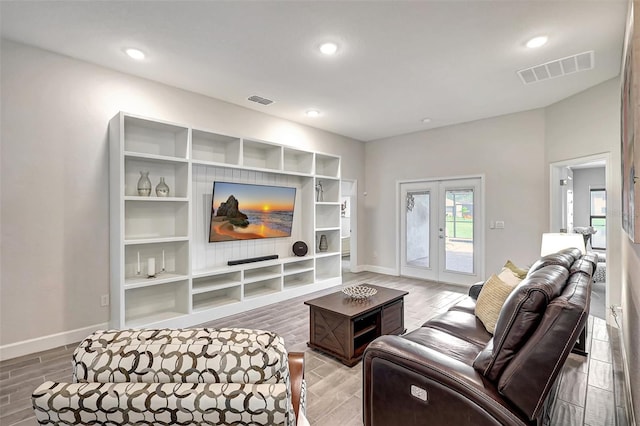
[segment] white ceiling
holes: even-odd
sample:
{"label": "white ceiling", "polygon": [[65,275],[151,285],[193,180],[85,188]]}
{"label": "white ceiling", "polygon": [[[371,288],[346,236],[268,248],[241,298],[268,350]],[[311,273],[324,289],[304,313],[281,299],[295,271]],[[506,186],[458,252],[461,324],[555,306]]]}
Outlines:
{"label": "white ceiling", "polygon": [[[215,1],[128,1],[79,2],[63,1],[29,2],[0,1],[1,35],[7,38],[206,95],[246,107],[364,141],[546,106],[618,75],[620,66],[627,8],[627,0],[571,1],[518,0],[510,1],[447,1],[372,1],[368,2],[292,1],[219,2]],[[528,85],[522,83],[515,71],[589,50],[595,50],[595,69]],[[332,57],[321,56],[316,47],[327,39],[340,45],[338,54]],[[123,54],[124,47],[138,47],[149,55],[144,62],[134,62]],[[542,34],[550,36],[547,46],[533,50],[523,46],[529,38]],[[252,94],[275,100],[273,105],[264,106],[247,101]],[[323,114],[314,120],[303,115],[307,109],[318,108]],[[426,116],[433,120],[426,125],[422,121]]]}

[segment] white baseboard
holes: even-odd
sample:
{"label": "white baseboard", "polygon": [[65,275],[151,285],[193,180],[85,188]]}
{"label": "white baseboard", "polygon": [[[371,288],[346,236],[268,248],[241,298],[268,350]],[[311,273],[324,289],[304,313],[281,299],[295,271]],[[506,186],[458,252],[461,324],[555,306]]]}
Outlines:
{"label": "white baseboard", "polygon": [[395,276],[399,276],[395,268],[391,268],[374,265],[361,265],[362,271],[366,271],[371,272],[387,275]]}
{"label": "white baseboard", "polygon": [[618,331],[618,338],[621,346],[622,362],[624,381],[625,394],[626,404],[628,419],[628,425],[636,425],[636,415],[633,404],[633,401],[631,397],[632,393],[632,390],[630,374],[630,367],[625,345],[624,340],[624,334],[622,328],[616,328]]}
{"label": "white baseboard", "polygon": [[365,272],[367,270],[361,265],[355,265],[350,272],[355,273]]}
{"label": "white baseboard", "polygon": [[35,338],[0,346],[0,361],[34,353],[74,343],[79,342],[97,329],[108,329],[108,322],[87,327],[63,332]]}

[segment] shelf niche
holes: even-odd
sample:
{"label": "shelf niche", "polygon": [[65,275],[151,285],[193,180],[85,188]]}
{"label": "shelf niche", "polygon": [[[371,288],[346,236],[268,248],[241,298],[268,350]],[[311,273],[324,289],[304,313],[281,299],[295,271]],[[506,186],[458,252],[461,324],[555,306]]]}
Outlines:
{"label": "shelf niche", "polygon": [[133,116],[127,115],[124,118],[124,151],[185,159],[187,158],[188,146],[188,128],[160,122],[145,119]]}
{"label": "shelf niche", "polygon": [[192,135],[192,159],[195,161],[201,161],[232,165],[240,165],[240,149],[241,139],[236,137],[227,136],[193,129]]}
{"label": "shelf niche", "polygon": [[262,142],[247,140],[243,140],[243,166],[251,168],[264,169],[280,170],[282,161],[282,147]]}
{"label": "shelf niche", "polygon": [[148,159],[129,156],[125,157],[124,196],[138,196],[137,185],[143,171],[149,172],[148,176],[151,182],[152,187],[150,196],[140,196],[143,199],[163,198],[156,195],[155,189],[159,182],[161,177],[165,178],[165,183],[170,187],[169,197],[187,198],[189,189],[188,180],[188,171],[189,167],[187,162],[173,162],[164,160]]}
{"label": "shelf niche", "polygon": [[178,282],[156,285],[125,290],[125,322],[127,327],[138,327],[172,319],[189,313],[188,284],[188,280]]}
{"label": "shelf niche", "polygon": [[321,176],[339,178],[340,164],[340,158],[338,157],[321,154],[316,154],[315,170],[315,174]]}
{"label": "shelf niche", "polygon": [[124,233],[126,241],[132,241],[159,238],[188,237],[188,230],[189,226],[188,217],[188,202],[173,202],[169,203],[153,200],[127,200],[125,203],[125,220]]}
{"label": "shelf niche", "polygon": [[[147,268],[149,258],[154,258],[158,279],[166,279],[168,275],[173,276],[181,276],[186,277],[189,272],[189,252],[188,241],[180,241],[178,242],[155,243],[149,244],[132,244],[125,247],[124,263],[125,285],[130,285],[147,280]],[[162,273],[163,256],[164,260],[165,271]]]}

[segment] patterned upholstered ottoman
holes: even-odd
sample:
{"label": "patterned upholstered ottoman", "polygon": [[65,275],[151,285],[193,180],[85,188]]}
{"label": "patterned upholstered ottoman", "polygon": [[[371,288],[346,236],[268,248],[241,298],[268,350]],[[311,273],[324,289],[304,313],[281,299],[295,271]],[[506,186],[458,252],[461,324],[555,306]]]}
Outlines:
{"label": "patterned upholstered ottoman", "polygon": [[[32,399],[36,416],[40,424],[181,425],[204,424],[296,425],[294,405],[304,412],[304,382],[301,377],[291,378],[289,357],[302,355],[287,354],[282,337],[270,332],[245,329],[217,329],[195,328],[189,329],[118,330],[97,331],[81,342],[73,355],[73,383],[45,382],[33,392]],[[292,382],[299,388],[292,390]]]}

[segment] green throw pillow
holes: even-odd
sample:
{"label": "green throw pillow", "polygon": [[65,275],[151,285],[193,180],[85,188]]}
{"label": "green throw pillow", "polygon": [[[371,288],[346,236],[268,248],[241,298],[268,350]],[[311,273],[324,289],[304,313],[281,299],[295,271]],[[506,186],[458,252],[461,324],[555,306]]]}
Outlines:
{"label": "green throw pillow", "polygon": [[528,271],[527,269],[523,269],[518,267],[510,260],[509,260],[505,263],[504,267],[509,269],[510,270],[517,276],[521,279],[522,279],[526,278]]}

